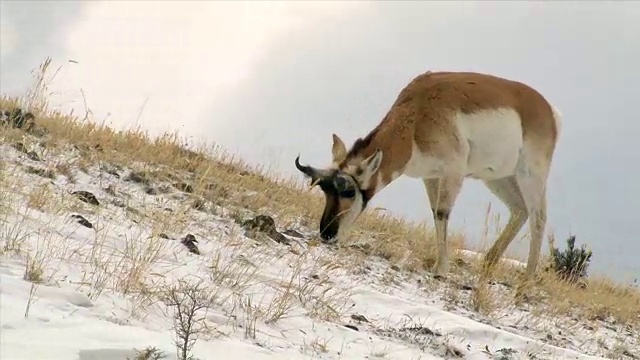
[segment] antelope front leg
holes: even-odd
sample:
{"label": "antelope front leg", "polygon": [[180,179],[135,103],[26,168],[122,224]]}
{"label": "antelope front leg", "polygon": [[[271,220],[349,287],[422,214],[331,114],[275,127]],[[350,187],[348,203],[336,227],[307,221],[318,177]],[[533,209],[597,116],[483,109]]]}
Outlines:
{"label": "antelope front leg", "polygon": [[445,277],[449,270],[448,224],[450,214],[456,199],[461,189],[463,181],[463,177],[454,176],[456,177],[448,177],[437,179],[426,179],[424,180],[432,211],[436,230],[437,252],[437,260],[435,266],[435,276],[441,278]]}

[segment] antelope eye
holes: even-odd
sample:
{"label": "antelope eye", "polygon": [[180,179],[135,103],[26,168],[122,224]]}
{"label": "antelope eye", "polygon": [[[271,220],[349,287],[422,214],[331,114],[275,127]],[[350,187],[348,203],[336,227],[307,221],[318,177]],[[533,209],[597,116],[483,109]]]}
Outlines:
{"label": "antelope eye", "polygon": [[337,191],[341,193],[342,192],[347,191],[349,187],[348,181],[342,177],[339,176],[334,179],[334,185]]}
{"label": "antelope eye", "polygon": [[339,196],[342,197],[347,198],[351,198],[355,197],[355,190],[350,189],[343,191],[339,192]]}
{"label": "antelope eye", "polygon": [[333,180],[334,193],[343,198],[351,198],[355,197],[356,193],[356,189],[352,183],[349,180],[343,176],[337,175]]}

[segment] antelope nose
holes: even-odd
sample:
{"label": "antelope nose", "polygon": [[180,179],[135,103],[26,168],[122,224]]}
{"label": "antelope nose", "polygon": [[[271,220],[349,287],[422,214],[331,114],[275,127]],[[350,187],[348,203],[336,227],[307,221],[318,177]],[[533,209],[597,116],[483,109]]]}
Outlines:
{"label": "antelope nose", "polygon": [[336,227],[329,226],[329,227],[324,228],[320,233],[321,238],[326,241],[332,240],[336,237],[338,230]]}

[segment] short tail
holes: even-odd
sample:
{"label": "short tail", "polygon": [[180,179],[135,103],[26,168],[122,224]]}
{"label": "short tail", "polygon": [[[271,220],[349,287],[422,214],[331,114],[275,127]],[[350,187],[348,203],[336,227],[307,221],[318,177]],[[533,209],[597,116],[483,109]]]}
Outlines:
{"label": "short tail", "polygon": [[553,117],[555,122],[557,135],[557,138],[559,138],[561,134],[562,128],[562,116],[558,109],[556,107],[552,106]]}

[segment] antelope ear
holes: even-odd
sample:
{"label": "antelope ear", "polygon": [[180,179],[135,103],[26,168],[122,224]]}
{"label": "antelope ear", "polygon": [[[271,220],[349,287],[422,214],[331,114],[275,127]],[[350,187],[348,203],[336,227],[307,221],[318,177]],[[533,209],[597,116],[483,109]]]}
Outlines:
{"label": "antelope ear", "polygon": [[339,163],[343,161],[346,157],[347,153],[347,150],[345,145],[343,141],[335,134],[332,135],[333,139],[332,151],[333,161],[335,163]]}
{"label": "antelope ear", "polygon": [[362,171],[362,175],[360,177],[361,181],[366,182],[380,167],[383,156],[383,153],[381,149],[376,149],[376,151],[370,156],[364,160],[360,163],[359,167]]}

